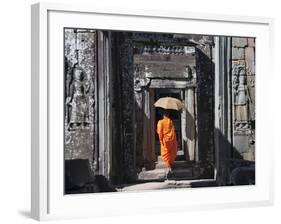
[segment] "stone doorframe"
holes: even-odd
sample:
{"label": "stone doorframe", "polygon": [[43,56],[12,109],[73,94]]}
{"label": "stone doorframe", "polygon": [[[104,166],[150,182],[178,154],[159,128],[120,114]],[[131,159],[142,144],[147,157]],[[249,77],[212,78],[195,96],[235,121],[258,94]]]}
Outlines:
{"label": "stone doorframe", "polygon": [[97,97],[98,101],[96,106],[98,107],[98,114],[97,112],[98,120],[97,124],[98,126],[98,146],[96,152],[97,163],[96,168],[96,173],[103,175],[109,179],[112,166],[111,168],[112,160],[112,115],[112,91],[111,91],[113,83],[112,82],[111,53],[111,32],[103,31],[97,31],[97,59],[98,63],[97,68],[98,81],[97,90]]}
{"label": "stone doorframe", "polygon": [[226,159],[231,158],[232,142],[232,109],[231,76],[231,37],[215,37],[215,56],[216,60],[215,77],[215,133],[214,131],[215,137],[215,179],[219,185],[225,185],[227,178],[227,166]]}
{"label": "stone doorframe", "polygon": [[[195,114],[198,128],[195,131],[195,135],[198,140],[195,145],[199,149],[195,159],[199,160],[198,165],[200,168],[200,174],[204,177],[212,178],[214,173],[214,117],[213,102],[214,90],[213,85],[214,81],[213,38],[210,36],[201,36],[198,43],[191,42],[187,37],[162,36],[159,34],[145,34],[144,38],[142,34],[136,33],[128,33],[124,32],[115,36],[119,42],[118,49],[116,56],[117,62],[116,77],[120,77],[119,83],[120,87],[120,111],[120,134],[120,153],[116,156],[120,155],[122,162],[118,165],[122,171],[125,182],[133,182],[137,179],[137,175],[141,170],[138,169],[144,167],[143,154],[143,135],[144,131],[143,122],[143,118],[145,113],[143,102],[145,97],[149,97],[149,94],[143,95],[142,90],[149,91],[149,86],[158,79],[179,81],[177,85],[184,81],[192,82],[191,78],[195,78],[197,87],[194,92],[197,106]],[[145,60],[136,62],[135,56],[139,52],[144,53],[145,57],[150,55],[150,49],[148,53],[146,48],[138,50],[138,48],[143,42],[144,46],[151,44],[151,40],[158,40],[164,38],[159,45],[167,46],[176,44],[180,48],[186,46],[194,48],[192,52],[188,51],[185,53],[189,54],[193,52],[191,60],[192,66],[192,71],[196,75],[193,77],[189,77],[189,72],[186,65],[190,65],[190,60],[181,61],[183,66],[174,72],[171,70],[166,71],[165,75],[157,74],[157,69],[152,69]],[[165,50],[164,54],[161,58],[165,61],[170,58],[169,55],[175,53]],[[156,48],[156,54],[163,54],[163,51]],[[154,52],[154,47],[150,48]]]}
{"label": "stone doorframe", "polygon": [[[142,111],[142,118],[138,118],[141,111],[137,107],[135,110],[135,135],[134,137],[135,141],[134,150],[138,156],[142,150],[142,158],[136,158],[138,159],[142,159],[144,163],[144,167],[148,169],[153,169],[156,160],[155,149],[155,129],[156,125],[154,120],[155,112],[153,104],[154,96],[154,90],[162,88],[183,90],[185,102],[184,103],[185,107],[182,112],[182,126],[181,128],[185,146],[184,145],[186,160],[198,162],[199,160],[198,146],[197,129],[197,107],[196,109],[197,101],[195,80],[188,81],[188,80],[155,79],[146,79],[146,81],[141,81],[142,85],[135,85],[135,99],[139,106],[143,106]],[[143,142],[141,149],[137,143],[138,141],[140,128],[142,128]],[[138,126],[139,120],[143,120],[143,124]]]}

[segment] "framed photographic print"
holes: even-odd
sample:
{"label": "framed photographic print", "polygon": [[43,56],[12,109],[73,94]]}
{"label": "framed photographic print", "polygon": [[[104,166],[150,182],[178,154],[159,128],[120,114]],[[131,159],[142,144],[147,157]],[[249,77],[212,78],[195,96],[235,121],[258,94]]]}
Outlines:
{"label": "framed photographic print", "polygon": [[101,9],[79,6],[41,3],[32,5],[32,217],[39,220],[65,218],[92,217],[175,211],[180,212],[192,209],[266,205],[271,204],[273,199],[272,180],[272,150],[268,141],[270,133],[265,133],[270,122],[266,98],[263,93],[270,89],[270,59],[272,47],[272,19],[267,18],[245,17],[193,13],[113,9]]}

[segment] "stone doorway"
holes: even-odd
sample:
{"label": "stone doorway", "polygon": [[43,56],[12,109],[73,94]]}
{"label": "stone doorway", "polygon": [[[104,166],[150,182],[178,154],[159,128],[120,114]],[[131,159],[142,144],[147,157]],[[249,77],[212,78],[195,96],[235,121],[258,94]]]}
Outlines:
{"label": "stone doorway", "polygon": [[[194,118],[196,117],[195,113],[197,112],[194,95],[195,97],[195,88],[179,88],[177,81],[172,80],[177,88],[169,88],[170,86],[164,81],[159,81],[156,88],[150,88],[148,92],[150,96],[147,104],[152,106],[149,108],[149,119],[145,119],[144,122],[145,133],[149,133],[143,136],[143,142],[147,143],[143,150],[143,155],[147,160],[138,176],[138,180],[145,181],[160,180],[166,178],[166,167],[161,157],[159,140],[158,135],[156,132],[157,122],[162,119],[161,108],[155,108],[153,105],[159,98],[169,96],[180,99],[184,104],[184,109],[178,112],[176,110],[172,115],[172,117],[174,124],[177,137],[178,149],[176,160],[174,166],[173,174],[169,179],[195,179],[199,178],[200,172],[200,167],[198,158],[197,137],[196,135],[197,123]],[[150,132],[146,130],[149,129],[154,130]],[[187,81],[184,85],[188,85]]]}
{"label": "stone doorway", "polygon": [[[175,166],[174,178],[181,179],[194,179],[199,178],[200,172],[198,143],[197,130],[197,94],[196,63],[195,48],[184,46],[180,48],[187,50],[184,53],[176,54],[172,52],[163,54],[157,52],[157,48],[155,48],[156,53],[148,53],[147,50],[136,51],[133,57],[134,69],[134,92],[135,106],[134,110],[135,124],[134,135],[135,143],[137,178],[139,180],[159,180],[165,178],[165,166],[160,155],[160,147],[156,128],[158,120],[161,119],[159,108],[155,108],[153,104],[161,97],[170,96],[175,97],[183,101],[184,105],[184,109],[179,112],[175,112],[173,118],[177,136],[178,144],[178,151]],[[149,49],[155,49],[150,46],[138,46],[138,48]],[[172,49],[177,48],[176,46],[170,46],[166,49]]]}
{"label": "stone doorway", "polygon": [[[175,90],[177,95],[185,101],[185,110],[182,111],[180,122],[181,129],[179,133],[182,139],[179,153],[183,164],[179,165],[179,168],[189,169],[189,173],[182,176],[187,179],[210,178],[214,178],[214,148],[213,133],[214,127],[213,104],[214,100],[213,96],[213,87],[214,83],[211,38],[204,46],[199,43],[190,42],[190,36],[167,35],[161,34],[145,34],[125,32],[116,36],[120,44],[117,50],[116,59],[117,70],[116,77],[120,77],[120,88],[121,106],[122,110],[120,116],[122,120],[121,127],[122,133],[120,145],[122,150],[120,150],[124,162],[119,165],[124,171],[124,179],[128,182],[134,182],[142,179],[142,175],[143,171],[155,171],[158,167],[161,161],[157,155],[157,142],[155,138],[155,132],[156,126],[154,102],[160,92]],[[117,156],[121,155],[116,153]]]}

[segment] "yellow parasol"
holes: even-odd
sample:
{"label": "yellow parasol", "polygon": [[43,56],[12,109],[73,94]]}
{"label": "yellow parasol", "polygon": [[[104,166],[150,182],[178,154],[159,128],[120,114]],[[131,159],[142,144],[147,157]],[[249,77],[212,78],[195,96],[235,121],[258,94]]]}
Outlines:
{"label": "yellow parasol", "polygon": [[155,108],[156,107],[160,107],[165,109],[180,110],[184,107],[183,103],[178,99],[173,97],[164,97],[159,99],[154,103]]}

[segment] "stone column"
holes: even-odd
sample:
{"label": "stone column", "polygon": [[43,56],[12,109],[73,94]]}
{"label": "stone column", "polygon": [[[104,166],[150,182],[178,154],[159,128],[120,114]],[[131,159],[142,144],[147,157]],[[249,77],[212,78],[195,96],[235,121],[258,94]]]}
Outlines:
{"label": "stone column", "polygon": [[187,148],[186,159],[190,161],[194,161],[195,160],[196,152],[196,142],[195,123],[195,103],[194,92],[194,88],[187,88],[185,91],[185,103],[186,107],[185,110],[185,114],[186,126],[185,124],[186,132]]}
{"label": "stone column", "polygon": [[144,165],[146,169],[153,169],[154,167],[155,158],[154,131],[155,131],[154,124],[153,107],[152,109],[153,103],[153,90],[149,89],[148,90],[144,90],[144,103],[143,132],[143,151]]}
{"label": "stone column", "polygon": [[199,153],[198,158],[200,162],[200,176],[205,177],[212,178],[214,171],[214,109],[213,111],[214,103],[214,66],[212,60],[212,53],[213,37],[209,36],[204,36],[198,41],[202,44],[196,46],[196,52],[195,50],[196,60],[196,75],[198,84],[196,93],[197,103],[197,123],[198,127],[197,131],[198,143],[198,151]]}
{"label": "stone column", "polygon": [[121,33],[120,44],[120,51],[119,58],[120,68],[120,74],[121,78],[120,82],[121,88],[121,98],[120,98],[122,110],[121,114],[122,120],[121,127],[122,131],[121,140],[123,160],[123,169],[122,171],[126,182],[133,182],[136,178],[135,154],[134,143],[134,104],[134,74],[133,51],[132,42],[126,38],[127,33]]}
{"label": "stone column", "polygon": [[155,117],[155,109],[154,105],[155,91],[154,89],[151,89],[149,90],[150,94],[150,139],[151,137],[150,145],[151,143],[150,152],[150,159],[152,168],[156,168],[154,167],[156,159],[155,146],[155,134],[156,130]]}
{"label": "stone column", "polygon": [[231,158],[232,143],[231,134],[231,122],[232,118],[231,109],[231,94],[230,90],[231,82],[231,66],[230,62],[231,54],[231,37],[216,37],[215,52],[216,65],[215,76],[215,143],[216,165],[216,178],[219,185],[225,185],[227,181],[228,173],[228,165],[227,160]]}

